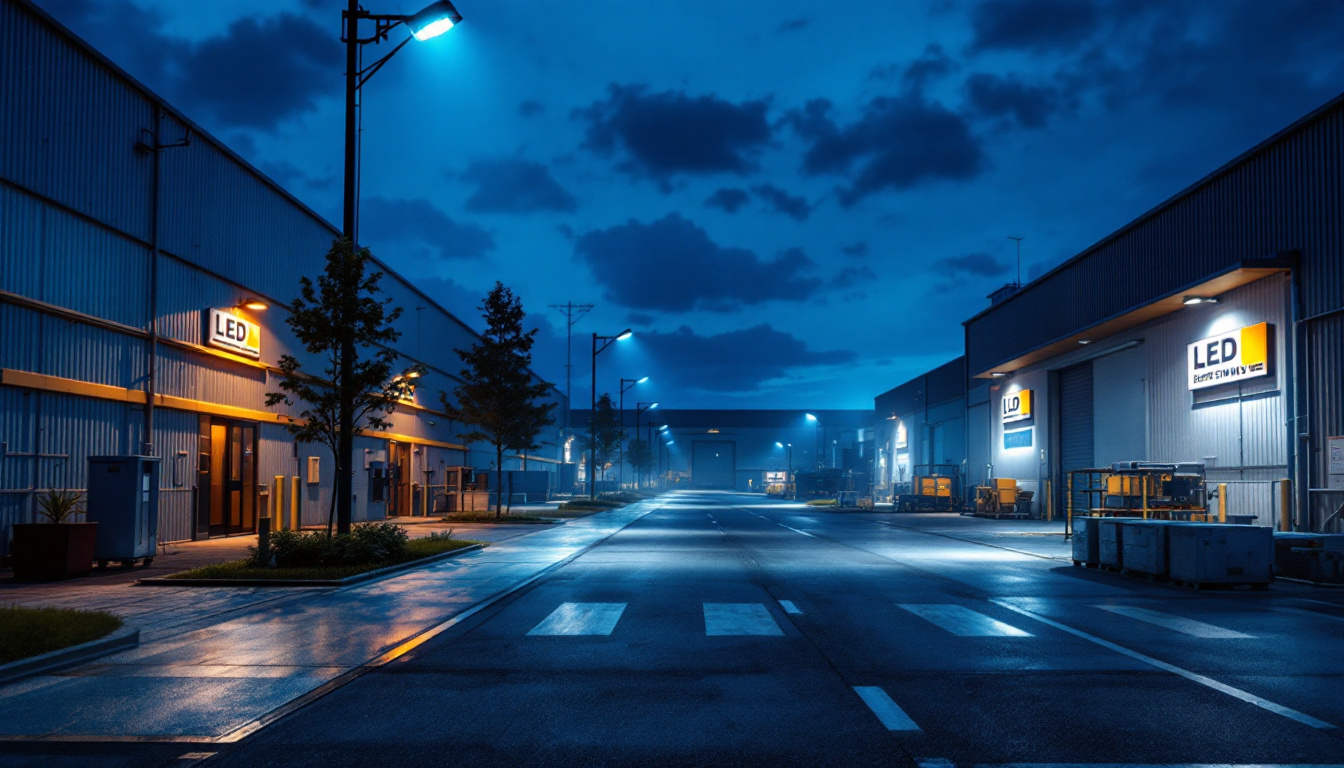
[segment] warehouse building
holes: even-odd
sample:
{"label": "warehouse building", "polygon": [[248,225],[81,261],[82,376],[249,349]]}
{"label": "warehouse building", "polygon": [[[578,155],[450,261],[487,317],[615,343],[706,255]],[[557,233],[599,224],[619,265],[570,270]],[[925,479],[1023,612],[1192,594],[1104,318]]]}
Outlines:
{"label": "warehouse building", "polygon": [[[296,444],[284,426],[299,409],[265,406],[265,393],[277,390],[278,359],[288,352],[319,368],[299,347],[285,322],[287,302],[298,293],[300,275],[317,276],[338,230],[26,0],[0,0],[0,312],[6,342],[0,345],[0,556],[7,551],[12,523],[33,521],[38,491],[85,488],[88,456],[149,453],[160,458],[160,541],[252,533],[261,514],[280,496],[287,526],[294,510],[306,525],[325,522],[331,499],[333,457],[318,446]],[[428,367],[413,398],[391,415],[392,429],[357,437],[354,469],[355,521],[429,512],[453,466],[490,468],[495,458],[487,446],[460,444],[461,426],[444,417],[438,393],[455,388],[456,348],[467,348],[479,338],[468,327],[383,264],[385,296],[403,310],[396,349],[406,367],[418,361]],[[547,449],[526,459],[531,470],[558,466],[560,438],[554,430],[540,439]],[[524,459],[512,456],[505,468],[521,466]],[[563,396],[552,387],[553,400],[563,409]]]}
{"label": "warehouse building", "polygon": [[1017,478],[1023,487],[1043,490],[1036,500],[1064,509],[1068,471],[1125,461],[1188,462],[1205,465],[1210,486],[1227,483],[1229,507],[1272,524],[1286,508],[1295,527],[1318,529],[1341,503],[1344,467],[1344,425],[1344,115],[1343,95],[1272,137],[1098,243],[964,322],[967,383],[987,397],[968,397],[968,464],[992,466],[994,476]]}
{"label": "warehouse building", "polygon": [[968,467],[966,448],[968,437],[965,357],[959,357],[875,397],[875,443],[874,500],[880,503],[890,502],[895,494],[908,493],[915,468],[928,465],[940,465],[965,476],[971,486],[983,482],[985,475],[984,467]]}

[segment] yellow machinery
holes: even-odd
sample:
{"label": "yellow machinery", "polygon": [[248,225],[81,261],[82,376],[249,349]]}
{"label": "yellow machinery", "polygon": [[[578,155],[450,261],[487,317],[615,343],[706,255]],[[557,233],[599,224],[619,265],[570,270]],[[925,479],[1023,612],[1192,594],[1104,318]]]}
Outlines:
{"label": "yellow machinery", "polygon": [[1205,465],[1131,461],[1113,464],[1109,467],[1075,470],[1068,473],[1068,482],[1065,494],[1068,518],[1066,533],[1072,533],[1072,518],[1076,516],[1112,516],[1183,520],[1208,520]]}
{"label": "yellow machinery", "polygon": [[899,494],[892,505],[896,511],[961,511],[963,504],[960,467],[956,465],[916,465],[912,476],[910,493]]}
{"label": "yellow machinery", "polygon": [[1023,516],[1029,513],[1029,506],[1032,496],[1031,492],[1021,490],[1016,480],[1011,478],[993,478],[988,485],[976,487],[975,515],[988,517]]}

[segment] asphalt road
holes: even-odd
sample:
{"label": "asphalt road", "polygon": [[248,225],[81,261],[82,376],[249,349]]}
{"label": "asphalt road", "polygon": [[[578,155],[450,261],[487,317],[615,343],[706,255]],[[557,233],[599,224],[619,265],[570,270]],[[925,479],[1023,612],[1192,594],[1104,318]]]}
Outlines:
{"label": "asphalt road", "polygon": [[1344,764],[1344,651],[1344,594],[1287,585],[1267,592],[1197,592],[1075,568],[1063,561],[890,525],[893,515],[818,512],[740,494],[685,493],[519,592],[240,742],[210,747],[209,766],[480,765],[763,765],[1231,764]]}

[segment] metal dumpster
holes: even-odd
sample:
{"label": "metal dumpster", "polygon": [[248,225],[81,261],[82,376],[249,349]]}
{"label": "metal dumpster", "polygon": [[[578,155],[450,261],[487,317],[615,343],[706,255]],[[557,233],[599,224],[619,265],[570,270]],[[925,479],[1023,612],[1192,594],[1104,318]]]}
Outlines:
{"label": "metal dumpster", "polygon": [[147,566],[157,553],[159,478],[159,458],[151,456],[94,456],[89,458],[89,473],[86,520],[99,523],[94,558],[102,567],[114,559],[129,564],[142,557]]}
{"label": "metal dumpster", "polygon": [[1271,527],[1208,523],[1193,523],[1179,526],[1170,526],[1167,532],[1169,576],[1174,580],[1196,585],[1211,584],[1234,585],[1267,585],[1274,579],[1271,571],[1274,555],[1273,531]]}

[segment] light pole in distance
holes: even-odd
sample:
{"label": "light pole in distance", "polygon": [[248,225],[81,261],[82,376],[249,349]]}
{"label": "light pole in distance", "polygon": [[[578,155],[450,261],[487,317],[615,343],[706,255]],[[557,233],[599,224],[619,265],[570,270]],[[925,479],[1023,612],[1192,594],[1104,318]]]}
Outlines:
{"label": "light pole in distance", "polygon": [[618,490],[623,490],[624,449],[626,441],[626,435],[624,421],[623,397],[627,391],[637,385],[647,381],[649,377],[645,376],[638,379],[620,378],[619,412],[619,422],[621,433],[621,437],[619,449],[618,482]]}
{"label": "light pole in distance", "polygon": [[603,336],[593,332],[592,337],[591,392],[591,402],[589,422],[590,441],[589,446],[589,464],[588,469],[590,498],[595,498],[595,464],[596,432],[595,425],[597,356],[609,346],[616,341],[627,339],[632,335],[632,330],[628,328],[614,336]]}

